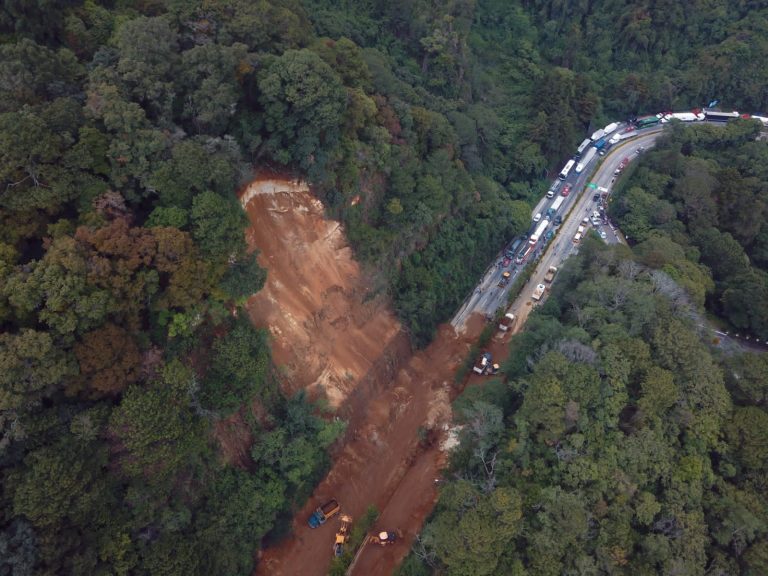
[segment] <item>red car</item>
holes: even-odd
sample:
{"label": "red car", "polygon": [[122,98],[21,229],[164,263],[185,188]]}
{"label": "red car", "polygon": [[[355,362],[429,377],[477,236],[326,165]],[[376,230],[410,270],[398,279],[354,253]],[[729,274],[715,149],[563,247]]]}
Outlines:
{"label": "red car", "polygon": [[636,127],[632,125],[629,126],[623,130],[623,133],[628,133],[632,132],[636,130]]}
{"label": "red car", "polygon": [[571,189],[571,184],[565,184],[561,193],[563,197],[567,197],[568,196]]}

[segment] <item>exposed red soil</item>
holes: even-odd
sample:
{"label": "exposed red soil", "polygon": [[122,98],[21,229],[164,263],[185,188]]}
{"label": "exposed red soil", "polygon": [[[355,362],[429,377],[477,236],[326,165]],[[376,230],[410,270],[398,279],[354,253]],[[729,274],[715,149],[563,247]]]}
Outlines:
{"label": "exposed red soil", "polygon": [[244,192],[241,199],[252,223],[247,239],[250,245],[260,250],[259,263],[269,271],[265,287],[248,301],[248,309],[255,324],[266,327],[272,335],[272,353],[288,393],[307,388],[314,397],[325,395],[332,407],[339,407],[380,358],[382,352],[395,338],[402,337],[400,322],[380,298],[370,298],[370,288],[348,246],[340,222],[324,219],[322,204],[310,194],[306,185],[292,181],[269,179],[255,180]]}
{"label": "exposed red soil", "polygon": [[483,319],[473,320],[465,334],[458,336],[449,325],[441,326],[431,346],[412,355],[406,337],[390,306],[381,298],[368,299],[369,287],[345,240],[340,224],[324,218],[322,206],[302,184],[272,177],[257,179],[241,197],[252,224],[247,237],[252,247],[260,249],[259,262],[269,270],[265,288],[247,303],[254,324],[267,327],[272,335],[274,361],[283,371],[285,391],[310,390],[315,396],[324,395],[348,423],[348,431],[333,455],[333,467],[294,519],[293,534],[278,545],[264,550],[255,574],[274,576],[326,575],[332,556],[332,544],[338,518],[313,531],[305,523],[314,508],[332,496],[341,503],[343,512],[360,519],[368,506],[375,505],[382,515],[375,529],[401,530],[403,537],[397,544],[386,548],[368,546],[361,555],[352,574],[366,575],[389,574],[408,552],[414,537],[437,500],[435,480],[445,461],[436,441],[426,446],[419,442],[419,429],[438,430],[451,419],[450,401],[458,391],[453,376],[482,327]]}

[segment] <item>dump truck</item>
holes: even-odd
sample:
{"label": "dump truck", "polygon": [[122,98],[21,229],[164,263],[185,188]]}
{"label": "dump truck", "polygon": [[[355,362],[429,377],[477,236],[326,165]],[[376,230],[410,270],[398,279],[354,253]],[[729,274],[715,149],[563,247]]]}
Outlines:
{"label": "dump truck", "polygon": [[484,352],[486,353],[481,354],[473,368],[473,372],[482,375],[488,370],[491,364],[492,356],[489,352]]}
{"label": "dump truck", "polygon": [[335,499],[332,499],[327,502],[315,510],[308,520],[308,525],[312,528],[316,528],[323,524],[328,520],[340,512],[340,507],[338,503]]}
{"label": "dump truck", "polygon": [[500,321],[499,326],[499,330],[506,332],[511,329],[514,325],[516,318],[514,314],[510,313],[506,313]]}
{"label": "dump truck", "polygon": [[344,545],[349,539],[349,534],[352,522],[351,516],[346,515],[341,515],[341,524],[335,536],[335,541],[333,546],[334,556],[338,557],[342,555],[344,550],[343,549]]}
{"label": "dump truck", "polygon": [[538,284],[532,295],[532,299],[535,301],[539,301],[541,299],[544,294],[546,290],[546,285],[544,284]]}
{"label": "dump truck", "polygon": [[548,283],[552,282],[556,274],[557,274],[558,268],[554,266],[550,266],[547,272],[544,277],[544,282]]}
{"label": "dump truck", "polygon": [[382,531],[377,534],[370,537],[369,542],[373,544],[384,546],[394,544],[400,536],[400,532],[388,531]]}

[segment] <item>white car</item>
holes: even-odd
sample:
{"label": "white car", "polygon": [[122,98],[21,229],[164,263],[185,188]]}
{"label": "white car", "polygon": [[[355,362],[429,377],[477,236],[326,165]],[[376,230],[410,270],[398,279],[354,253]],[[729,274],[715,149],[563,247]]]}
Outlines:
{"label": "white car", "polygon": [[607,237],[607,233],[603,230],[601,229],[599,233],[601,238],[604,239],[608,238]]}
{"label": "white car", "polygon": [[537,212],[533,218],[533,222],[536,223],[540,221],[542,217],[542,214],[539,212],[538,214]]}

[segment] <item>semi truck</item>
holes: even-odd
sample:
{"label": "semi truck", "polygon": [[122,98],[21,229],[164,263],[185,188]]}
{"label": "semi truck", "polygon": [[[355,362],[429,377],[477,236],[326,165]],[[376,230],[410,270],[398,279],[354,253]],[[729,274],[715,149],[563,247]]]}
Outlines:
{"label": "semi truck", "polygon": [[558,196],[552,204],[550,208],[553,210],[553,213],[557,213],[557,212],[561,207],[565,201],[565,197],[561,196]]}
{"label": "semi truck", "polygon": [[560,180],[565,180],[573,167],[574,167],[575,163],[576,162],[572,159],[570,160],[569,160],[561,171],[559,175]]}
{"label": "semi truck", "polygon": [[576,157],[582,156],[581,155],[591,143],[591,139],[589,138],[584,139],[577,149],[576,153]]}
{"label": "semi truck", "polygon": [[602,129],[600,129],[596,131],[590,137],[593,142],[598,140],[602,138],[605,134],[605,131]]}
{"label": "semi truck", "polygon": [[540,301],[544,294],[546,290],[546,285],[544,284],[538,284],[535,289],[532,295],[532,299],[535,301]]}
{"label": "semi truck", "polygon": [[316,509],[310,517],[307,524],[312,528],[316,528],[325,523],[330,518],[334,516],[340,512],[340,507],[338,503],[335,499],[332,499]]}
{"label": "semi truck", "polygon": [[705,116],[708,121],[715,121],[724,122],[738,118],[742,115],[736,111],[727,112],[717,111],[706,109],[704,111]]}
{"label": "semi truck", "polygon": [[654,115],[655,116],[648,116],[637,119],[635,123],[637,128],[640,129],[645,128],[656,125],[660,122],[660,118]]}
{"label": "semi truck", "polygon": [[547,272],[544,277],[544,282],[548,283],[552,282],[556,274],[557,274],[558,268],[554,266],[550,266]]}
{"label": "semi truck", "polygon": [[540,237],[544,232],[549,224],[549,220],[544,218],[538,225],[536,229],[529,239],[529,244],[532,246],[536,245]]}
{"label": "semi truck", "polygon": [[578,174],[581,173],[584,169],[594,157],[598,149],[594,147],[590,147],[590,148],[577,165],[574,171]]}
{"label": "semi truck", "polygon": [[690,112],[683,112],[679,113],[674,113],[665,115],[660,122],[665,123],[675,119],[679,120],[683,122],[691,122],[703,120],[705,119],[705,115],[703,113],[697,114]]}

